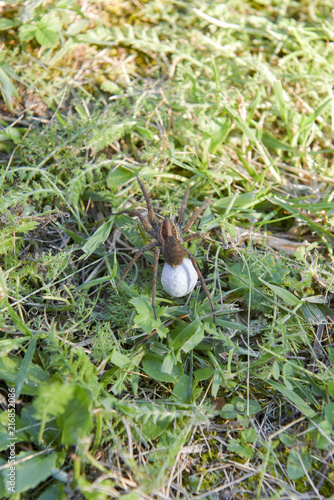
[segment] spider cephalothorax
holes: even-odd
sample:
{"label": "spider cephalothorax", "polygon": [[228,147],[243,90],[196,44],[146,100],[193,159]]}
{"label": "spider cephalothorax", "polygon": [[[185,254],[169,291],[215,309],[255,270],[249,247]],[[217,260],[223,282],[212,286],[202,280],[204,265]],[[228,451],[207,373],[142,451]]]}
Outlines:
{"label": "spider cephalothorax", "polygon": [[184,220],[187,202],[189,194],[189,187],[187,188],[182,201],[177,222],[169,218],[165,218],[159,223],[154,213],[149,197],[143,184],[139,177],[136,176],[146,201],[148,212],[148,221],[138,210],[123,210],[115,215],[124,213],[138,217],[147,233],[155,240],[139,249],[124,271],[119,281],[116,286],[118,287],[124,279],[132,266],[140,256],[146,251],[155,249],[154,254],[153,276],[152,297],[152,305],[155,319],[157,319],[155,304],[155,296],[157,276],[158,260],[161,252],[167,263],[174,268],[182,265],[185,255],[189,258],[196,271],[210,303],[213,313],[213,317],[215,321],[214,306],[203,277],[194,257],[182,244],[197,238],[204,238],[204,234],[198,233],[183,237],[183,234],[187,232],[198,217],[210,203],[209,201],[203,203],[193,214],[184,225]]}

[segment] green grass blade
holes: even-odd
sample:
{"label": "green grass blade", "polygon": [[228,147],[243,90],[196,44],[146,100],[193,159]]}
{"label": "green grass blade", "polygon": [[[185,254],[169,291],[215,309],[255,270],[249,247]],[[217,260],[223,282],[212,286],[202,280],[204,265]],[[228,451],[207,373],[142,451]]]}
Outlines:
{"label": "green grass blade", "polygon": [[18,400],[21,393],[23,386],[28,374],[31,362],[35,352],[37,340],[36,336],[30,343],[20,367],[19,371],[16,378],[15,391],[15,395]]}
{"label": "green grass blade", "polygon": [[318,414],[312,410],[308,404],[294,391],[275,381],[271,379],[267,381],[273,388],[279,392],[295,406],[300,410],[302,414],[309,418],[313,418]]}

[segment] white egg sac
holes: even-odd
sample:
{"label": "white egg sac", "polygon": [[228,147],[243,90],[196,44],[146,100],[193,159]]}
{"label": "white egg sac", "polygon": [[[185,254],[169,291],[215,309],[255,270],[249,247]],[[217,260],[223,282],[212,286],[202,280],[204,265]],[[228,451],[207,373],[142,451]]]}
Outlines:
{"label": "white egg sac", "polygon": [[185,258],[182,264],[176,268],[173,267],[166,263],[165,263],[162,271],[161,280],[162,285],[165,291],[172,297],[181,297],[186,295],[190,293],[194,288],[197,282],[198,276],[196,271],[190,259]]}

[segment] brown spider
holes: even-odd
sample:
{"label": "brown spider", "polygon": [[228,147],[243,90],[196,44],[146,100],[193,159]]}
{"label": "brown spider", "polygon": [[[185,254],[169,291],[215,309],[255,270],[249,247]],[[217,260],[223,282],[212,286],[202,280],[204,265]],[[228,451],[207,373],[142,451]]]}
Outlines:
{"label": "brown spider", "polygon": [[154,257],[152,295],[152,306],[155,319],[157,319],[155,301],[158,261],[161,252],[169,266],[176,268],[183,263],[184,254],[190,259],[195,269],[206,294],[213,312],[213,319],[215,323],[215,311],[213,303],[203,277],[194,256],[186,248],[182,247],[182,243],[188,242],[194,239],[199,238],[204,239],[204,235],[200,233],[193,234],[183,238],[183,233],[187,232],[198,217],[211,202],[209,201],[204,202],[193,214],[184,225],[185,212],[190,188],[188,187],[183,197],[177,222],[168,218],[163,219],[160,224],[155,215],[147,192],[140,178],[136,176],[146,201],[148,213],[148,220],[137,210],[123,210],[114,214],[117,215],[125,213],[139,218],[145,230],[154,240],[137,251],[135,255],[124,271],[116,287],[120,285],[128,273],[131,267],[144,252],[155,248]]}

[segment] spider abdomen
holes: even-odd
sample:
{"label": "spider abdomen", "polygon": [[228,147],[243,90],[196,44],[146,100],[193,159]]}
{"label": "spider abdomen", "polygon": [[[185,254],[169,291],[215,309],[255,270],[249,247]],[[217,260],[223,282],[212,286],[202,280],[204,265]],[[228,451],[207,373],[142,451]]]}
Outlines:
{"label": "spider abdomen", "polygon": [[181,265],[183,261],[184,255],[184,250],[180,242],[173,236],[166,236],[168,237],[164,240],[162,249],[163,255],[167,263],[171,266],[175,268]]}

